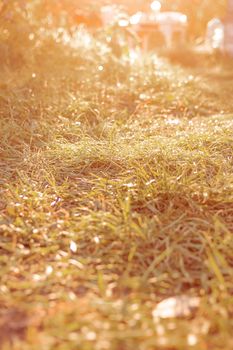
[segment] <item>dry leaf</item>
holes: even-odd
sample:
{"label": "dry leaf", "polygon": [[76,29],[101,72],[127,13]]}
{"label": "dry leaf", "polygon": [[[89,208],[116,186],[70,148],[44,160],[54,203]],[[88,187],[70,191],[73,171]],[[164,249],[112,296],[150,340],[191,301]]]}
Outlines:
{"label": "dry leaf", "polygon": [[154,319],[161,318],[168,318],[187,317],[192,315],[199,306],[201,300],[197,297],[191,297],[184,295],[181,296],[171,297],[160,302],[153,311],[153,315]]}

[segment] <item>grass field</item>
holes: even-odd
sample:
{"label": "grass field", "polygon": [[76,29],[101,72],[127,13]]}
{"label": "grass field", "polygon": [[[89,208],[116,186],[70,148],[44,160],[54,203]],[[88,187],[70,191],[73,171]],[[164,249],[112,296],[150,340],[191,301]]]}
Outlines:
{"label": "grass field", "polygon": [[0,194],[0,266],[0,348],[4,350],[197,350],[229,350],[233,348],[233,238],[233,99],[233,64],[191,54],[186,58],[174,53],[165,59],[152,54],[130,60],[127,56],[120,59],[104,51],[96,41],[75,50],[57,46],[40,52],[34,61],[20,68],[2,67],[0,75]]}

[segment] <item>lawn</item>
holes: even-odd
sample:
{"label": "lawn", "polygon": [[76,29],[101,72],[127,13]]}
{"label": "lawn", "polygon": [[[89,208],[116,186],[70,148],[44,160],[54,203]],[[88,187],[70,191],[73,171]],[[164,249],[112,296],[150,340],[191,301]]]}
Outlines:
{"label": "lawn", "polygon": [[185,57],[175,52],[163,58],[155,54],[115,57],[98,40],[84,41],[81,34],[80,44],[75,49],[50,42],[39,50],[33,61],[19,67],[2,67],[0,74],[0,230],[1,234],[0,247],[0,349],[5,350],[219,350],[233,349],[233,171],[233,63],[188,52]]}

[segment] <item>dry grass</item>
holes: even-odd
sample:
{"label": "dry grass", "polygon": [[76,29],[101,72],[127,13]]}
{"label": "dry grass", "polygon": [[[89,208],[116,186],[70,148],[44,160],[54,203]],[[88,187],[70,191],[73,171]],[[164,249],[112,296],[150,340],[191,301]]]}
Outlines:
{"label": "dry grass", "polygon": [[[1,120],[1,169],[0,226],[1,236],[0,333],[1,349],[6,350],[92,350],[130,350],[134,348],[145,350],[159,349],[170,350],[194,349],[199,350],[228,350],[232,348],[233,306],[232,292],[233,204],[233,146],[232,65],[228,64],[199,61],[195,68],[172,65],[165,59],[153,55],[141,57],[132,64],[127,57],[119,59],[108,53],[103,54],[100,43],[93,41],[89,48],[75,51],[56,46],[48,52],[41,49],[34,62],[16,72],[6,67],[1,72],[0,110]],[[164,319],[153,319],[152,313],[158,303],[166,297],[184,295],[200,297],[200,306],[192,316]]]}

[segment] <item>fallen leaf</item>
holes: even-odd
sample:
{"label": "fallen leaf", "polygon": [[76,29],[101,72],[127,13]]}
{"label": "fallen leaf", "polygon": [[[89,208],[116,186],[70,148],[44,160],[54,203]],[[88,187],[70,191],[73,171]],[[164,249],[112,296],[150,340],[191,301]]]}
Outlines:
{"label": "fallen leaf", "polygon": [[161,318],[165,319],[168,318],[188,317],[192,315],[199,306],[200,304],[200,298],[196,297],[191,297],[184,295],[180,295],[182,296],[177,296],[168,298],[160,302],[152,312],[153,316],[154,319]]}

